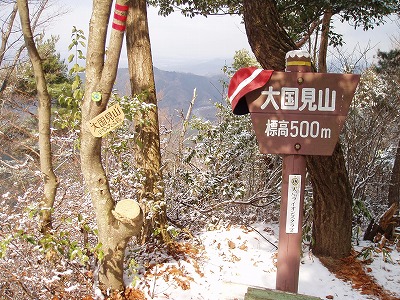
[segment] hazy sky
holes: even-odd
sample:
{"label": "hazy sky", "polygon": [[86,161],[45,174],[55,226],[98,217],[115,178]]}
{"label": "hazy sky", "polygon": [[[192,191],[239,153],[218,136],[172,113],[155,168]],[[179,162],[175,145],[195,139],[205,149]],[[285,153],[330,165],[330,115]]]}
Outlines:
{"label": "hazy sky", "polygon": [[[207,18],[199,16],[191,19],[183,17],[178,11],[167,17],[158,16],[156,8],[149,7],[148,12],[150,36],[154,63],[159,68],[166,69],[170,66],[206,61],[214,59],[231,59],[236,51],[245,48],[250,50],[245,32],[244,26],[241,22],[241,18],[237,16],[211,16]],[[88,34],[88,25],[91,13],[92,1],[88,0],[74,0],[64,2],[70,12],[59,19],[52,27],[47,29],[47,33],[60,35],[58,48],[63,57],[68,57],[67,45],[70,43],[72,26],[84,30],[86,35]],[[355,31],[350,26],[339,23],[335,25],[338,31],[344,34],[346,43],[345,48],[352,50],[357,44],[363,50],[368,43],[376,48],[372,50],[370,56],[374,55],[378,48],[384,50],[390,49],[391,43],[391,37],[400,35],[400,29],[394,22],[391,22],[372,31],[364,32],[360,30]],[[122,53],[120,65],[126,66],[126,57]]]}
{"label": "hazy sky", "polygon": [[[184,64],[190,61],[196,61],[209,60],[215,58],[232,58],[236,50],[244,48],[249,48],[245,32],[244,27],[241,23],[241,18],[237,16],[215,16],[206,18],[199,16],[192,19],[186,18],[177,12],[167,17],[159,16],[155,8],[149,6],[148,11],[149,27],[153,58],[156,65]],[[64,5],[69,8],[70,12],[62,17],[48,30],[45,31],[51,34],[55,34],[60,35],[60,39],[58,49],[65,58],[67,55],[67,47],[71,39],[71,30],[74,25],[78,28],[84,30],[86,35],[88,34],[88,26],[91,12],[92,2],[88,0],[73,0]],[[121,64],[126,64],[126,58],[123,54],[121,57]]]}

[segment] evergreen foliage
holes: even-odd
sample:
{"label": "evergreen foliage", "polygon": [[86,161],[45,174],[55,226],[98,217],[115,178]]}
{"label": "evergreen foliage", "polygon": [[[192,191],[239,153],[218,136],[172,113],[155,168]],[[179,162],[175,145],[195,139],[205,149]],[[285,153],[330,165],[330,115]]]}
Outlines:
{"label": "evergreen foliage", "polygon": [[[49,92],[52,98],[55,99],[66,90],[68,89],[71,83],[71,79],[68,74],[68,68],[64,60],[62,60],[59,53],[57,53],[56,44],[60,37],[52,36],[46,40],[44,38],[44,34],[41,34],[36,40],[37,49],[42,60],[43,69],[48,86]],[[29,95],[36,95],[36,84],[32,68],[30,64],[23,65],[23,71],[18,84],[18,89]]]}
{"label": "evergreen foliage", "polygon": [[399,73],[400,67],[400,48],[396,48],[389,51],[388,52],[378,51],[378,61],[376,67],[377,72],[380,73],[393,75],[397,75],[399,77],[400,71]]}
{"label": "evergreen foliage", "polygon": [[[347,22],[356,28],[360,27],[364,30],[368,30],[385,23],[384,17],[393,13],[397,13],[400,9],[400,3],[396,0],[374,1],[365,0],[359,1],[354,1],[342,0],[338,1],[328,0],[321,1],[317,0],[280,0],[276,2],[279,14],[285,28],[293,40],[297,41],[309,33],[313,23],[318,21],[327,10],[331,11],[334,15],[338,15],[341,22]],[[242,8],[243,1],[238,0],[201,1],[187,0],[152,0],[148,2],[155,6],[159,6],[159,13],[163,15],[168,15],[177,9],[184,15],[188,17],[193,17],[199,15],[237,14],[242,15],[243,6]],[[342,36],[335,34],[333,29],[331,33],[334,38],[336,46],[343,42]]]}

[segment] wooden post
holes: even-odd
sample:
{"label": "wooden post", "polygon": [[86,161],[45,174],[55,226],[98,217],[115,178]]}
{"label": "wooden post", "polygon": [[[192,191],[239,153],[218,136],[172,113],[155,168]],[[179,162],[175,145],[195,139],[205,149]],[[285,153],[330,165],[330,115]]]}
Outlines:
{"label": "wooden post", "polygon": [[297,293],[301,252],[302,230],[304,195],[306,176],[306,155],[332,155],[361,75],[349,74],[323,74],[313,73],[309,52],[297,50],[286,53],[286,72],[257,69],[256,67],[243,68],[237,71],[230,81],[228,93],[233,113],[239,115],[250,113],[253,126],[261,153],[283,155],[282,190],[280,218],[280,228],[277,267],[276,288],[285,294],[290,293]]}
{"label": "wooden post", "polygon": [[[298,285],[301,250],[303,210],[306,168],[306,160],[304,155],[284,155],[283,161],[281,198],[278,253],[277,266],[276,289],[283,291],[294,293],[298,293]],[[286,72],[311,72],[311,67],[310,57],[307,52],[301,51],[291,51],[286,56]],[[301,148],[301,144],[295,144],[296,151]]]}
{"label": "wooden post", "polygon": [[[280,213],[280,225],[278,251],[277,268],[276,289],[278,290],[296,293],[298,292],[298,285],[302,235],[302,226],[305,182],[306,164],[305,156],[299,155],[287,155],[283,157],[282,186],[282,195]],[[294,233],[288,233],[287,226],[287,222],[291,222],[287,218],[293,204],[288,206],[288,203],[292,202],[287,199],[291,197],[289,187],[289,175],[300,175],[300,193],[299,202],[297,203],[298,211],[294,210],[294,214],[298,214],[295,220],[297,224],[293,225],[297,227]]]}

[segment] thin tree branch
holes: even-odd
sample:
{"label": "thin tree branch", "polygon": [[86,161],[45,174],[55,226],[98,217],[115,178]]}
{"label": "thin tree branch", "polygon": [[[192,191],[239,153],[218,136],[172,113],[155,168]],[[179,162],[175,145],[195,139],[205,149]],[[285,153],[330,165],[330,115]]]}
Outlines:
{"label": "thin tree branch", "polygon": [[274,249],[278,249],[278,246],[277,245],[273,243],[265,237],[265,236],[252,226],[247,224],[242,224],[245,226],[250,228],[256,232],[262,237],[271,245],[274,247],[276,248]]}

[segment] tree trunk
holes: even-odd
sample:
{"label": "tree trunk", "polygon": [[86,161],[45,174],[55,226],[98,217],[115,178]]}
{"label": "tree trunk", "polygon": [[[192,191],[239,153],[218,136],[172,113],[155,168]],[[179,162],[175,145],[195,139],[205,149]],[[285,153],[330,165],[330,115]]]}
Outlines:
{"label": "tree trunk", "polygon": [[[337,257],[343,257],[350,254],[351,244],[352,202],[350,185],[346,171],[344,157],[340,145],[337,145],[332,157],[311,156],[307,158],[307,167],[310,174],[313,187],[314,203],[314,210],[313,233],[315,241],[314,250],[315,254]],[[285,56],[288,51],[295,49],[295,44],[283,29],[274,1],[270,0],[261,1],[243,0],[243,13],[247,36],[252,49],[257,59],[264,69],[284,70],[285,65]]]}
{"label": "tree trunk", "polygon": [[307,165],[310,175],[313,188],[313,213],[314,217],[313,224],[313,235],[314,243],[312,247],[314,254],[318,256],[327,256],[335,258],[342,258],[350,255],[351,247],[352,225],[352,204],[351,189],[348,178],[343,154],[340,143],[338,143],[332,156],[307,156]]}
{"label": "tree trunk", "polygon": [[1,38],[0,53],[0,66],[2,66],[2,64],[6,50],[9,37],[12,31],[12,30],[17,13],[18,9],[18,6],[16,2],[13,7],[12,12],[10,13],[8,22],[4,31],[2,30]]}
{"label": "tree trunk", "polygon": [[29,54],[35,76],[39,104],[38,107],[39,143],[40,157],[40,166],[44,184],[44,193],[40,204],[41,208],[41,231],[44,233],[48,232],[52,227],[51,211],[52,211],[57,190],[58,184],[58,179],[54,173],[52,163],[52,156],[50,139],[51,133],[51,99],[47,89],[47,84],[45,79],[40,57],[34,41],[32,31],[30,26],[29,11],[27,0],[18,0],[18,6],[25,43]]}
{"label": "tree trunk", "polygon": [[[82,109],[81,148],[81,167],[92,201],[95,210],[98,229],[98,240],[102,245],[102,249],[104,253],[104,258],[100,263],[99,280],[103,289],[122,289],[124,285],[123,280],[123,269],[124,253],[127,241],[133,236],[139,233],[143,222],[140,209],[137,203],[132,201],[129,207],[136,212],[125,216],[122,209],[114,208],[115,204],[109,189],[109,184],[101,160],[101,144],[102,138],[94,137],[91,133],[89,127],[89,121],[105,110],[115,81],[124,33],[125,22],[114,19],[116,29],[112,29],[106,57],[105,47],[108,23],[111,12],[112,0],[94,0],[92,14],[90,23],[86,67],[86,75],[85,94]],[[93,91],[101,94],[101,100],[97,102],[91,100]],[[127,1],[118,0],[116,6],[126,7]],[[119,15],[125,16],[127,11],[117,11]]]}
{"label": "tree trunk", "polygon": [[[313,231],[314,244],[312,247],[314,255],[325,256],[329,256],[335,258],[342,258],[350,255],[351,248],[352,228],[352,197],[351,188],[345,164],[344,156],[339,142],[336,146],[334,151],[331,157],[311,156],[307,158],[307,165],[311,178],[313,189],[313,206],[314,210]],[[318,71],[321,73],[327,73],[327,51],[329,40],[330,23],[332,18],[332,11],[329,10],[324,13],[322,20],[322,27],[318,57]]]}
{"label": "tree trunk", "polygon": [[279,70],[285,70],[285,56],[288,51],[295,50],[296,46],[282,26],[276,6],[275,1],[271,0],[256,1],[252,0],[243,0],[243,16],[248,40],[253,52],[257,59],[264,69]]}
{"label": "tree trunk", "polygon": [[146,116],[142,116],[137,118],[145,117],[150,122],[145,122],[139,119],[135,119],[135,131],[139,133],[138,142],[135,151],[135,158],[137,167],[145,178],[142,190],[138,196],[146,215],[151,214],[150,218],[146,217],[142,233],[142,242],[147,241],[155,230],[159,231],[164,242],[170,242],[170,237],[166,229],[167,220],[166,217],[166,207],[164,197],[164,189],[162,181],[160,141],[157,103],[152,60],[147,15],[147,5],[145,0],[133,0],[130,5],[127,23],[127,36],[126,40],[128,57],[128,65],[130,76],[131,90],[132,96],[137,97],[146,104],[151,104],[152,106]]}
{"label": "tree trunk", "polygon": [[319,51],[318,58],[318,72],[322,73],[326,73],[327,71],[327,51],[329,43],[329,38],[330,24],[332,16],[332,14],[331,10],[329,10],[324,13],[324,15],[322,19],[322,29],[321,34]]}
{"label": "tree trunk", "polygon": [[391,180],[389,190],[388,197],[388,201],[389,207],[396,203],[398,208],[400,205],[400,139],[398,144],[394,163],[391,176]]}

